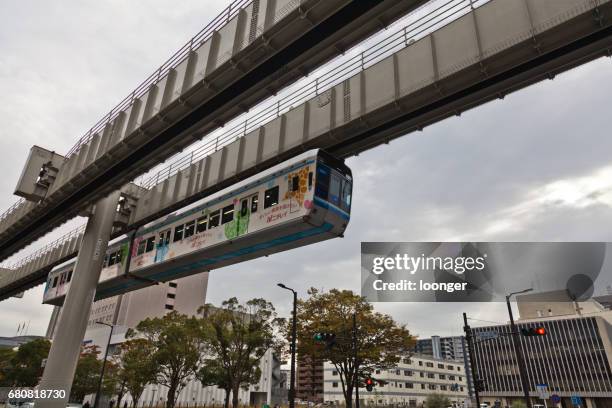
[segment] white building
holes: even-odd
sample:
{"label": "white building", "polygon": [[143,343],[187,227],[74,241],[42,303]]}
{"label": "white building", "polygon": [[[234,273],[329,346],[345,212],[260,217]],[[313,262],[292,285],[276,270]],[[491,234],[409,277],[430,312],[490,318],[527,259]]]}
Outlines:
{"label": "white building", "polygon": [[[447,396],[454,407],[468,407],[469,396],[468,398],[467,380],[463,361],[451,361],[415,354],[408,358],[403,358],[396,368],[384,370],[376,370],[371,376],[376,380],[382,380],[386,382],[384,386],[376,385],[373,391],[369,392],[362,388],[360,390],[360,401],[366,405],[394,405],[414,407],[421,407],[428,396],[435,393]],[[324,401],[343,405],[344,398],[339,374],[330,362],[326,362],[324,366]]]}

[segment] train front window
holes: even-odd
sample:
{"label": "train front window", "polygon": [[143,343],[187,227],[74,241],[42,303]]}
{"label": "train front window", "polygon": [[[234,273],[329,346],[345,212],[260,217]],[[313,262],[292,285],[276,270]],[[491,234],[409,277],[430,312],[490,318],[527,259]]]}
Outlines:
{"label": "train front window", "polygon": [[277,205],[279,201],[279,186],[276,186],[272,188],[265,191],[264,200],[264,209]]}
{"label": "train front window", "polygon": [[315,191],[316,196],[324,200],[328,199],[330,179],[331,177],[331,173],[330,169],[326,166],[319,163],[317,167],[317,175]]}
{"label": "train front window", "polygon": [[341,207],[344,211],[349,212],[350,210],[352,194],[352,182],[346,179],[342,181],[341,196]]}
{"label": "train front window", "polygon": [[56,276],[53,281],[53,283],[52,287],[55,288],[57,286],[58,282],[58,277]]}
{"label": "train front window", "polygon": [[73,271],[71,269],[68,273],[67,279],[66,282],[70,282],[71,280]]}
{"label": "train front window", "polygon": [[213,228],[219,226],[220,216],[220,211],[218,210],[213,212],[212,212],[209,217],[209,228]]}
{"label": "train front window", "polygon": [[223,208],[221,220],[222,224],[225,224],[229,222],[233,221],[234,215],[234,206],[233,204]]}
{"label": "train front window", "polygon": [[340,206],[340,193],[341,185],[342,181],[340,176],[334,172],[331,177],[330,185],[329,190],[329,196],[328,201],[336,206]]}

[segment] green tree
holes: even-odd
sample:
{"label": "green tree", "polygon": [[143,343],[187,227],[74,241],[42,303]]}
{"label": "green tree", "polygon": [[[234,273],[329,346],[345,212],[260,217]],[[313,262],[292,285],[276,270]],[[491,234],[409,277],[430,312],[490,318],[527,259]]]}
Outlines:
{"label": "green tree", "polygon": [[10,386],[32,387],[37,384],[42,373],[41,363],[43,359],[47,357],[50,347],[50,342],[46,339],[35,339],[35,340],[22,344],[16,352],[12,350],[3,352],[0,358],[0,381]]}
{"label": "green tree", "polygon": [[0,349],[0,387],[8,387],[12,386],[11,372],[13,367],[12,361],[16,354],[16,351],[10,348]]}
{"label": "green tree", "polygon": [[238,408],[240,388],[247,389],[249,385],[258,383],[261,375],[260,367],[260,360],[269,349],[275,347],[278,323],[273,305],[264,299],[254,299],[242,304],[234,297],[223,302],[221,307],[217,308],[209,304],[201,307],[199,311],[202,315],[201,320],[207,348],[207,354],[202,363],[203,367],[198,373],[198,377],[203,385],[215,385],[225,390],[225,407],[229,407],[229,396],[231,390],[233,407]]}
{"label": "green tree", "polygon": [[115,356],[107,362],[107,363],[103,380],[102,389],[103,394],[109,396],[109,399],[116,401],[115,407],[121,400],[127,391],[126,387],[127,381],[120,359]]}
{"label": "green tree", "polygon": [[526,408],[526,405],[524,401],[520,400],[514,400],[511,404],[511,408]]}
{"label": "green tree", "polygon": [[180,393],[190,379],[194,378],[200,364],[203,337],[199,320],[176,312],[172,312],[161,318],[146,319],[140,322],[134,331],[130,330],[127,334],[127,338],[141,338],[147,340],[152,346],[152,358],[157,368],[156,383],[168,387],[166,407],[173,408]]}
{"label": "green tree", "polygon": [[102,361],[98,357],[100,353],[98,346],[86,346],[82,348],[75,374],[71,390],[70,398],[70,402],[81,403],[84,399],[86,395],[94,393],[97,391],[98,382],[102,366]]}
{"label": "green tree", "polygon": [[[333,289],[325,294],[312,287],[308,292],[310,296],[307,300],[299,301],[297,315],[298,341],[297,350],[298,354],[311,356],[331,362],[338,371],[347,408],[351,408],[355,383],[359,373],[370,374],[376,369],[387,369],[395,367],[402,357],[408,356],[415,343],[414,339],[404,325],[399,325],[389,316],[374,312],[371,304],[362,297],[350,291]],[[313,336],[319,332],[330,332],[336,334],[336,340],[332,347],[326,347],[315,341]],[[355,348],[353,344],[353,317],[354,313],[356,317],[357,359],[355,359]],[[291,321],[286,326],[286,336],[290,335]],[[358,370],[355,368],[358,361]]]}
{"label": "green tree", "polygon": [[[126,388],[132,396],[132,406],[136,407],[146,386],[155,381],[158,373],[158,369],[155,358],[155,348],[151,341],[143,338],[131,339],[122,344],[121,363],[123,367],[119,376],[120,381],[124,382]],[[119,403],[120,398],[116,399]]]}
{"label": "green tree", "polygon": [[442,394],[434,393],[427,396],[425,403],[425,408],[448,408],[451,404],[450,399]]}

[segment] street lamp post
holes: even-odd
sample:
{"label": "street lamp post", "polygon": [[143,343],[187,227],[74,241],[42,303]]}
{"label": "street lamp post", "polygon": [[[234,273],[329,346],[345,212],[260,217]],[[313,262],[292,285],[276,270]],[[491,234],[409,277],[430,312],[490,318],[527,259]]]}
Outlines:
{"label": "street lamp post", "polygon": [[93,408],[98,408],[101,390],[102,383],[105,370],[105,367],[108,354],[112,336],[114,325],[106,323],[100,321],[96,321],[95,323],[103,325],[110,327],[110,331],[105,351],[100,377],[98,383],[95,399],[94,403]]}
{"label": "street lamp post", "polygon": [[510,302],[510,298],[514,295],[530,292],[534,288],[530,288],[520,291],[511,293],[506,296],[506,300],[510,321],[511,334],[516,358],[519,369],[519,373],[523,390],[525,401],[527,408],[532,408],[529,392],[528,378],[525,366],[524,358],[520,344],[520,340],[518,331],[514,321],[512,309]]}
{"label": "street lamp post", "polygon": [[281,283],[276,284],[283,289],[290,290],[293,294],[293,316],[292,329],[291,352],[291,365],[290,378],[289,401],[289,408],[295,408],[295,366],[296,348],[297,326],[297,292]]}

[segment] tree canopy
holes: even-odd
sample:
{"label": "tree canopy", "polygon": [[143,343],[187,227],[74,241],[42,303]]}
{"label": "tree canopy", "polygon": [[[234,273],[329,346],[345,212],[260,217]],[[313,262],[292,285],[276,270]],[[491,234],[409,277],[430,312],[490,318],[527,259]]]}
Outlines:
{"label": "tree canopy", "polygon": [[173,408],[180,393],[186,385],[195,375],[199,367],[203,349],[203,335],[198,318],[185,316],[174,311],[160,318],[148,318],[142,321],[137,325],[135,330],[129,330],[126,337],[145,339],[151,346],[151,357],[157,369],[155,383],[168,387],[166,403],[166,408]]}
{"label": "tree canopy", "polygon": [[[299,301],[297,315],[298,341],[297,354],[331,362],[339,374],[346,405],[348,408],[352,407],[352,400],[356,381],[360,375],[370,375],[376,369],[388,369],[396,366],[402,357],[408,357],[416,342],[404,325],[399,325],[389,316],[374,311],[373,306],[362,297],[348,290],[333,289],[328,292],[322,292],[312,287],[307,294],[311,295],[308,299]],[[332,347],[327,347],[314,340],[314,335],[321,332],[334,333],[337,337]],[[353,316],[355,314],[357,359],[355,359],[355,347],[353,343]],[[287,337],[290,332],[290,323],[286,328]]]}
{"label": "tree canopy", "polygon": [[37,384],[42,373],[41,363],[43,359],[47,357],[50,347],[50,342],[46,339],[35,339],[31,341],[20,345],[17,351],[10,349],[0,350],[0,386],[9,386],[32,387]]}
{"label": "tree canopy", "polygon": [[100,374],[101,374],[102,362],[98,357],[100,353],[98,346],[85,346],[82,349],[77,366],[71,390],[70,399],[71,402],[81,403],[84,399],[86,395],[94,393],[97,391],[97,387]]}

